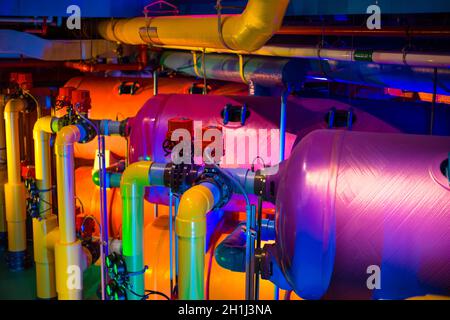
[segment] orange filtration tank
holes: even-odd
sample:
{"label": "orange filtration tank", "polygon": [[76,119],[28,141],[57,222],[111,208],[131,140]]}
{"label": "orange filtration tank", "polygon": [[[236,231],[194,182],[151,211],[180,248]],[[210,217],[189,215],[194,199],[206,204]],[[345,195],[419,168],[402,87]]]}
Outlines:
{"label": "orange filtration tank", "polygon": [[[122,120],[130,117],[134,117],[136,114],[148,100],[153,97],[153,79],[149,78],[103,78],[91,76],[73,78],[66,83],[65,87],[72,87],[78,90],[88,90],[90,93],[92,110],[90,110],[89,117],[95,119]],[[162,94],[174,93],[183,94],[187,94],[195,81],[193,78],[181,77],[174,78],[166,77],[161,77],[158,82],[158,92]],[[219,86],[211,86],[211,90],[208,94],[217,95],[244,95],[248,94],[248,89],[244,84],[224,83]],[[120,137],[106,137],[106,146],[114,155],[124,158],[126,154],[127,145],[124,139]],[[75,157],[86,159],[94,159],[97,146],[97,141],[95,139],[88,144],[75,144]],[[64,115],[64,110],[59,110],[58,116]]]}

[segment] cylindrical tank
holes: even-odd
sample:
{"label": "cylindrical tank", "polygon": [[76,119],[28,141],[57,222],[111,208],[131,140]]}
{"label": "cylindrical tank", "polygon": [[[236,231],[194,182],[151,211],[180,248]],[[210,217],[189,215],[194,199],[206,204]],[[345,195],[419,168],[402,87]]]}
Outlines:
{"label": "cylindrical tank", "polygon": [[[91,99],[91,109],[88,116],[92,119],[122,120],[129,117],[134,117],[138,111],[153,95],[153,79],[145,78],[104,78],[92,76],[85,76],[71,79],[65,85],[65,87],[73,87],[79,90],[89,90]],[[159,90],[160,94],[177,93],[184,94],[189,92],[189,89],[195,81],[191,78],[185,77],[167,78],[169,77],[161,77],[158,82]],[[230,94],[234,95],[247,94],[248,90],[245,85],[229,83],[218,86],[213,86],[209,94],[216,95]],[[75,150],[75,158],[94,159],[97,146],[96,140],[86,144],[77,144],[74,146]],[[124,158],[126,153],[126,141],[120,137],[106,137],[106,146],[117,156]],[[132,95],[130,91],[133,85],[135,86]],[[60,110],[60,115],[64,114],[64,110]]]}
{"label": "cylindrical tank", "polygon": [[337,299],[400,299],[428,294],[450,295],[450,188],[441,167],[450,149],[450,138],[412,135],[368,133],[326,130],[318,130],[305,137],[294,150],[283,171],[277,194],[276,244],[279,262],[288,282],[301,297],[312,299],[324,298]]}
{"label": "cylindrical tank", "polygon": [[[222,167],[241,167],[250,168],[253,163],[259,164],[257,156],[263,159],[266,165],[273,165],[279,162],[279,135],[280,99],[268,97],[240,96],[203,96],[181,95],[158,95],[147,102],[132,120],[129,151],[130,163],[146,159],[150,159],[155,162],[171,162],[171,157],[165,153],[163,146],[167,136],[169,119],[180,117],[187,118],[201,122],[200,129],[207,126],[218,127],[224,132],[225,140],[224,147],[225,161],[221,162]],[[327,116],[333,107],[340,115],[345,114],[353,107],[348,104],[329,99],[299,98],[291,98],[287,106],[287,114],[286,157],[289,157],[290,152],[295,143],[313,130],[328,127]],[[379,119],[363,111],[353,109],[352,113],[354,121],[352,130],[382,132],[398,132],[399,130]],[[151,188],[147,195],[147,199],[152,202],[167,204],[167,191],[160,188]],[[238,207],[242,209],[246,206],[241,196],[234,196],[227,206],[227,210],[234,210]],[[228,123],[224,124],[224,110],[226,106],[232,106],[238,115],[237,117],[230,116]],[[244,106],[248,109],[248,116],[243,125],[238,111]],[[233,137],[247,137],[240,144]]]}

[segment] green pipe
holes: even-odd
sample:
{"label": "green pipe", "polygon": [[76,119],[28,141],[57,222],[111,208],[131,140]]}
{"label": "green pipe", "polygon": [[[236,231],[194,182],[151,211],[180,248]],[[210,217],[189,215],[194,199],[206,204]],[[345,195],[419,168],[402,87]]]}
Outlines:
{"label": "green pipe", "polygon": [[[120,187],[121,177],[122,179],[122,173],[110,172],[106,172],[105,187],[108,188],[116,188]],[[100,186],[100,175],[99,170],[97,170],[93,173],[92,178],[93,181],[96,186]]]}
{"label": "green pipe", "polygon": [[143,245],[144,214],[143,212],[145,187],[150,186],[149,175],[152,162],[146,161],[141,161],[129,165],[123,173],[120,185],[121,191],[123,210],[122,240],[123,248],[123,254],[126,264],[128,273],[135,273],[130,276],[130,288],[127,289],[127,296],[129,300],[140,300],[145,293],[144,268]]}

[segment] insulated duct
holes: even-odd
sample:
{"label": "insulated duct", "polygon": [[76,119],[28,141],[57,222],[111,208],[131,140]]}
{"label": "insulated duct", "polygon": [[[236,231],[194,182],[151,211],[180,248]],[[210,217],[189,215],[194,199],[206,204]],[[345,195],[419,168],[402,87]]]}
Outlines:
{"label": "insulated duct", "polygon": [[191,46],[205,48],[228,49],[233,50],[251,52],[261,48],[280,28],[288,5],[290,0],[249,0],[246,8],[243,13],[239,15],[207,16],[177,16],[146,18],[138,18],[107,21],[101,22],[98,27],[99,34],[106,39],[112,41],[135,45],[144,44],[186,46]]}
{"label": "insulated duct", "polygon": [[[310,59],[282,59],[255,57],[247,57],[243,70],[246,79],[261,85],[272,85],[294,83],[302,83],[308,80],[325,80],[387,88],[396,88],[414,92],[418,91],[432,93],[434,92],[434,82],[436,79],[436,94],[450,95],[450,69],[444,68],[414,67],[403,65],[396,65],[380,64],[362,61],[355,61],[351,62],[345,61]],[[206,78],[238,82],[244,82],[240,76],[239,57],[232,55],[226,55],[213,54],[205,56]],[[163,54],[161,62],[165,67],[196,77],[195,66],[192,53],[169,51]],[[198,60],[197,69],[203,70],[202,62]]]}

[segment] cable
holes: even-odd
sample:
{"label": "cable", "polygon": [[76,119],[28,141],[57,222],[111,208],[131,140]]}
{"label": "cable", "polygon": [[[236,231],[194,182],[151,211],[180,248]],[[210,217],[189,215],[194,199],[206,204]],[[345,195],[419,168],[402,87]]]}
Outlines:
{"label": "cable", "polygon": [[41,118],[42,114],[41,116],[41,110],[40,105],[37,99],[28,91],[24,91],[25,95],[29,96],[36,104],[37,117],[38,119]]}

